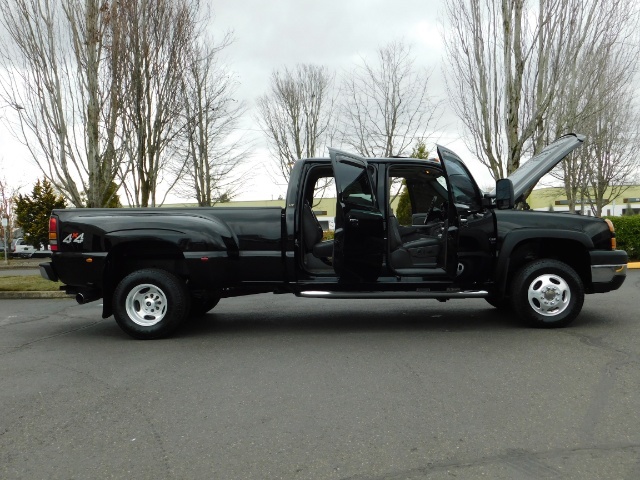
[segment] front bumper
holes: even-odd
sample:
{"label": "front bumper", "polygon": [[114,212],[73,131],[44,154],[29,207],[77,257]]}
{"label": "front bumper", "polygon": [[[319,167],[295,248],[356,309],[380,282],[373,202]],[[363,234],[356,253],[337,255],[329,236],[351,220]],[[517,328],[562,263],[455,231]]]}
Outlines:
{"label": "front bumper", "polygon": [[621,250],[602,252],[604,251],[590,252],[591,260],[592,293],[602,293],[618,289],[623,283],[626,277],[627,269],[628,257],[626,252]]}

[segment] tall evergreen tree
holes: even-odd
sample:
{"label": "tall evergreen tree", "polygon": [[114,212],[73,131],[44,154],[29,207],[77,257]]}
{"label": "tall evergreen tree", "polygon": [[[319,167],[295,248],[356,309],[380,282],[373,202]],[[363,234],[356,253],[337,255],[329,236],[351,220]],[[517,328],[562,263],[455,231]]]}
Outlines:
{"label": "tall evergreen tree", "polygon": [[[396,216],[401,224],[406,225],[410,225],[412,221],[412,210],[410,198],[404,180],[403,183],[403,188],[398,201]],[[412,153],[411,158],[428,159],[428,152],[425,144],[423,140],[418,140],[418,141]]]}
{"label": "tall evergreen tree", "polygon": [[55,191],[51,183],[45,179],[41,182],[39,179],[33,188],[31,196],[19,194],[15,200],[16,224],[22,228],[26,242],[35,246],[42,244],[46,247],[49,243],[48,233],[49,225],[49,219],[51,212],[54,208],[65,208],[65,203],[63,197]]}

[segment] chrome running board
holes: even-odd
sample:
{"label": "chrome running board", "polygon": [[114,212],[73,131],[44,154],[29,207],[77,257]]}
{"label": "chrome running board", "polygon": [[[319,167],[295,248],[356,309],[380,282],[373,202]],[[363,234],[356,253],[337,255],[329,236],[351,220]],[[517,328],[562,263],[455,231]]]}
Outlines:
{"label": "chrome running board", "polygon": [[400,299],[423,298],[444,299],[467,298],[486,298],[489,294],[487,291],[481,290],[446,292],[448,291],[430,291],[426,290],[414,291],[397,291],[393,292],[385,291],[356,291],[352,292],[338,291],[318,291],[310,290],[300,292],[295,295],[300,297],[311,298],[350,299]]}

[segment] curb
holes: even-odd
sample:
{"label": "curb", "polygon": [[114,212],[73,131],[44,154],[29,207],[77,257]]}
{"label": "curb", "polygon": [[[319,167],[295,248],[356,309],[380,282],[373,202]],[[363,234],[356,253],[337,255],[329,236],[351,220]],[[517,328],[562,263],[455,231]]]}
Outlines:
{"label": "curb", "polygon": [[45,299],[68,298],[73,298],[73,296],[69,295],[62,291],[0,291],[0,299]]}
{"label": "curb", "polygon": [[[13,268],[17,267],[20,268],[27,268],[31,267],[36,268],[38,267],[40,263],[46,262],[50,262],[53,258],[50,256],[33,257],[27,258],[23,257],[9,256],[8,261],[5,265],[5,261],[4,256],[0,262],[0,267],[4,267]],[[0,253],[2,253],[1,249]]]}
{"label": "curb", "polygon": [[0,270],[34,270],[39,268],[39,265],[23,265],[17,264],[19,265],[11,264],[7,265],[1,264],[0,266]]}
{"label": "curb", "polygon": [[640,262],[629,262],[628,265],[628,269],[640,269]]}

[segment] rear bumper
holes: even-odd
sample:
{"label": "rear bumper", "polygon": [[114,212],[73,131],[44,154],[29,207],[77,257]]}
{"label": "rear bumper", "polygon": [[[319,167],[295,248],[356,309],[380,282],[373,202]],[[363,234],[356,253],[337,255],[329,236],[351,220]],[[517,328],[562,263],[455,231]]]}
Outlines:
{"label": "rear bumper", "polygon": [[628,258],[626,251],[619,250],[606,252],[600,251],[590,253],[591,261],[592,293],[602,293],[618,289],[623,283],[626,277]]}
{"label": "rear bumper", "polygon": [[50,262],[47,262],[39,264],[40,273],[41,277],[47,280],[54,281],[54,282],[58,281],[58,277],[53,268],[53,266]]}

